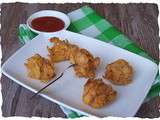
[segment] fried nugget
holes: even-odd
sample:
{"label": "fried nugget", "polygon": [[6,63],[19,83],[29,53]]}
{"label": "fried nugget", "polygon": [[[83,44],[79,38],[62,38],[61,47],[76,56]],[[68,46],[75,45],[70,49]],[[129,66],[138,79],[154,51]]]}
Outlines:
{"label": "fried nugget", "polygon": [[94,78],[96,76],[95,71],[98,66],[100,63],[100,58],[98,57],[94,58],[91,54],[90,52],[85,49],[80,49],[76,51],[76,52],[72,54],[71,53],[70,60],[72,64],[76,64],[76,66],[74,68],[75,71],[77,76],[81,77]]}
{"label": "fried nugget", "polygon": [[114,90],[113,89],[111,85],[106,84],[101,80],[103,79],[88,79],[88,80],[84,86],[83,94],[82,98],[83,96],[83,102],[88,105],[94,108],[99,108],[103,107],[108,104],[116,100],[117,96],[117,92]]}
{"label": "fried nugget", "polygon": [[47,48],[49,52],[49,56],[52,62],[59,62],[67,60],[69,60],[70,56],[70,53],[73,48],[78,48],[77,46],[69,44],[68,41],[63,41],[58,38],[54,37],[50,39],[51,40],[49,41],[54,43],[54,46],[50,48],[48,46]]}
{"label": "fried nugget", "polygon": [[104,77],[105,79],[110,80],[113,84],[120,85],[124,85],[128,84],[132,82],[133,73],[133,69],[131,65],[128,65],[130,64],[126,61],[122,59],[120,59],[106,66],[106,71]]}
{"label": "fried nugget", "polygon": [[37,79],[42,81],[43,82],[47,82],[51,79],[56,75],[55,72],[54,64],[53,64],[47,59],[42,57],[38,54],[35,54],[35,55],[27,59],[27,63],[26,61],[25,65],[28,71],[28,76],[34,79]]}
{"label": "fried nugget", "polygon": [[100,58],[98,57],[94,58],[92,54],[88,51],[85,49],[80,48],[76,45],[72,44],[67,41],[63,41],[58,38],[54,38],[56,37],[50,39],[50,41],[54,43],[54,46],[50,48],[48,48],[50,55],[49,55],[52,62],[58,62],[66,60],[69,60],[72,64],[76,64],[75,65],[74,69],[77,76],[80,77],[94,78],[96,75],[95,76],[95,71],[98,66],[100,63]]}

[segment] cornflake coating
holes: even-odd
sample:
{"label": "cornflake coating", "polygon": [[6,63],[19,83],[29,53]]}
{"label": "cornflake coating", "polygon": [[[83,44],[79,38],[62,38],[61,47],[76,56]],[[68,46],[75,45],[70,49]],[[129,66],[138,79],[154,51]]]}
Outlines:
{"label": "cornflake coating", "polygon": [[76,49],[77,49],[79,48],[75,45],[69,44],[68,41],[63,41],[58,38],[54,37],[50,39],[51,40],[49,41],[54,43],[54,46],[50,48],[48,46],[47,48],[49,52],[49,56],[52,62],[59,62],[67,60],[69,60],[70,56],[71,50]]}
{"label": "cornflake coating", "polygon": [[122,59],[120,59],[106,66],[106,70],[104,78],[110,80],[113,84],[120,85],[124,85],[128,84],[132,82],[133,73],[133,69],[129,64],[128,62]]}
{"label": "cornflake coating", "polygon": [[93,78],[96,76],[95,71],[98,66],[100,63],[100,58],[98,57],[94,58],[92,54],[88,51],[85,49],[79,48],[77,45],[71,44],[67,41],[63,41],[58,38],[54,38],[56,37],[50,39],[50,41],[54,43],[54,46],[50,48],[48,48],[50,58],[52,61],[53,62],[58,62],[66,60],[69,60],[72,64],[76,64],[74,68],[75,72],[78,77],[82,77]]}
{"label": "cornflake coating", "polygon": [[103,107],[108,104],[116,100],[117,96],[117,92],[114,90],[113,89],[111,85],[106,84],[101,80],[103,79],[88,79],[88,80],[84,86],[83,97],[83,102],[88,105],[94,108],[99,108]]}
{"label": "cornflake coating", "polygon": [[74,68],[75,72],[78,77],[82,77],[93,78],[96,76],[95,71],[98,66],[100,63],[100,58],[98,57],[94,58],[91,54],[90,52],[85,49],[80,49],[76,51],[71,54],[70,59],[70,60],[72,64],[76,64],[76,66]]}
{"label": "cornflake coating", "polygon": [[54,77],[55,77],[56,74],[55,73],[54,65],[52,64],[51,63],[49,60],[42,57],[38,54],[35,54],[35,55],[27,59],[27,63],[26,61],[25,65],[28,71],[28,76],[34,79],[38,79],[42,81],[43,82],[47,82]]}

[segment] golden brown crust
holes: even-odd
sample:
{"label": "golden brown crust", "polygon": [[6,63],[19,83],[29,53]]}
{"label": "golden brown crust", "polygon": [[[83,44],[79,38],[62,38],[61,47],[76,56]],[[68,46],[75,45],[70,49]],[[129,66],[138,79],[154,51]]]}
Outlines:
{"label": "golden brown crust", "polygon": [[86,49],[80,49],[76,51],[76,54],[71,54],[71,59],[70,59],[72,64],[76,64],[76,66],[74,68],[75,71],[77,76],[82,77],[90,78],[94,78],[96,76],[95,71],[98,66],[100,63],[100,58],[96,57],[95,59]]}
{"label": "golden brown crust", "polygon": [[83,99],[83,102],[88,105],[94,108],[100,108],[116,100],[117,96],[117,92],[114,90],[113,90],[112,86],[107,84],[103,83],[102,79],[88,79],[88,80],[84,86],[83,97],[82,95]]}
{"label": "golden brown crust", "polygon": [[48,46],[47,48],[49,52],[49,56],[52,62],[58,62],[66,60],[70,59],[69,58],[69,51],[68,50],[70,46],[68,42],[66,41],[62,41],[58,38],[54,37],[55,38],[51,38],[50,41],[54,43],[54,46],[50,48]]}
{"label": "golden brown crust", "polygon": [[110,80],[113,84],[120,85],[124,85],[128,84],[132,82],[133,70],[133,69],[129,64],[128,62],[122,59],[120,59],[106,66],[106,71],[104,77],[105,79]]}
{"label": "golden brown crust", "polygon": [[55,72],[54,66],[53,63],[52,64],[49,60],[42,57],[38,54],[35,54],[35,55],[27,59],[27,63],[26,61],[25,65],[28,71],[28,76],[34,79],[38,79],[42,81],[43,82],[47,82],[51,79],[56,75]]}
{"label": "golden brown crust", "polygon": [[66,60],[69,60],[72,64],[76,64],[76,66],[74,68],[75,72],[78,77],[82,77],[93,78],[96,76],[95,71],[98,66],[100,63],[100,58],[98,57],[94,58],[92,54],[88,51],[86,49],[82,49],[77,46],[78,45],[71,44],[67,41],[63,41],[58,38],[51,38],[51,42],[55,43],[54,44],[54,46],[50,48],[48,48],[50,55],[49,55],[53,63],[54,62],[58,62]]}

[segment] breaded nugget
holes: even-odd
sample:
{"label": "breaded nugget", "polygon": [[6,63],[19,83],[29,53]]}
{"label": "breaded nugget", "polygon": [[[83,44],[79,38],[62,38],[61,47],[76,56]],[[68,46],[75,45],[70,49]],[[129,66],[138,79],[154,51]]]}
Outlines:
{"label": "breaded nugget", "polygon": [[83,66],[84,65],[88,65],[88,67],[93,67],[95,69],[100,63],[100,58],[98,57],[94,58],[92,54],[88,51],[85,49],[80,49],[76,51],[73,53],[71,53],[70,60],[72,64],[75,64]]}
{"label": "breaded nugget", "polygon": [[55,69],[53,64],[51,64],[51,62],[47,59],[42,57],[38,54],[35,54],[35,55],[27,59],[27,63],[26,61],[25,65],[28,71],[28,76],[34,79],[38,79],[42,81],[43,82],[47,82],[51,79],[56,75],[55,73]]}
{"label": "breaded nugget", "polygon": [[94,58],[91,54],[90,52],[85,49],[80,49],[76,51],[75,54],[71,54],[70,59],[70,60],[72,64],[76,64],[76,66],[74,68],[75,71],[77,76],[81,77],[94,78],[96,76],[95,71],[98,66],[100,63],[100,58],[98,57]]}
{"label": "breaded nugget", "polygon": [[128,84],[132,82],[133,70],[132,66],[130,66],[128,62],[122,59],[120,59],[106,66],[106,70],[104,78],[111,81],[113,84],[120,85],[124,85]]}
{"label": "breaded nugget", "polygon": [[50,41],[54,43],[54,46],[50,48],[48,47],[47,47],[49,52],[49,56],[53,63],[54,62],[58,62],[66,60],[70,59],[69,58],[69,53],[68,48],[69,50],[69,45],[67,41],[62,41],[58,38],[54,37],[55,38],[51,38]]}
{"label": "breaded nugget", "polygon": [[90,52],[85,49],[82,49],[80,48],[76,45],[72,44],[67,41],[63,41],[58,38],[54,38],[56,37],[50,39],[50,41],[54,43],[54,46],[50,48],[48,48],[50,55],[49,55],[53,63],[54,62],[61,62],[59,61],[69,60],[72,64],[76,64],[74,68],[75,72],[78,77],[82,77],[93,78],[96,76],[95,73],[96,68],[97,68],[100,63],[100,58],[98,57],[94,58]]}
{"label": "breaded nugget", "polygon": [[100,108],[116,100],[117,96],[117,92],[114,90],[113,89],[111,85],[106,84],[101,80],[103,79],[88,79],[88,80],[84,86],[83,95],[83,102],[88,105],[94,108]]}

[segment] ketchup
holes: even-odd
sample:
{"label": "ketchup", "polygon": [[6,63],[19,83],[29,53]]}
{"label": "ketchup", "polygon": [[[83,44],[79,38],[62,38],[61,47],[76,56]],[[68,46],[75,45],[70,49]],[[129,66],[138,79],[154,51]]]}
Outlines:
{"label": "ketchup", "polygon": [[48,16],[44,16],[46,17],[39,17],[32,20],[31,24],[32,28],[34,28],[36,30],[46,32],[53,32],[58,31],[64,28],[64,23],[61,19],[54,17]]}

